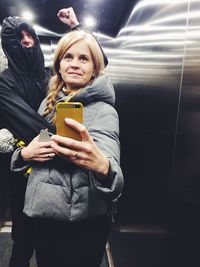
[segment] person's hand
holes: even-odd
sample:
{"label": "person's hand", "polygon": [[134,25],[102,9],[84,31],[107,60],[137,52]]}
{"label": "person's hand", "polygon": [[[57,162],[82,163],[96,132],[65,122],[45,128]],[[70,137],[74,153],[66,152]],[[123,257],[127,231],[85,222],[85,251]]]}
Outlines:
{"label": "person's hand", "polygon": [[71,119],[65,119],[65,122],[71,127],[78,131],[81,135],[82,141],[78,141],[70,138],[54,135],[51,137],[52,141],[51,146],[54,149],[55,153],[62,157],[66,157],[67,158],[78,166],[82,168],[92,171],[101,176],[106,177],[109,171],[109,161],[102,151],[97,147],[85,126]]}
{"label": "person's hand", "polygon": [[45,162],[53,159],[55,155],[55,153],[51,147],[51,141],[45,142],[39,142],[39,135],[38,135],[30,142],[28,146],[23,148],[21,151],[21,155],[25,162],[26,161],[34,161]]}
{"label": "person's hand", "polygon": [[57,15],[61,22],[62,22],[72,28],[73,27],[79,24],[79,21],[78,21],[75,13],[72,7],[68,7],[70,8],[64,8],[58,11]]}

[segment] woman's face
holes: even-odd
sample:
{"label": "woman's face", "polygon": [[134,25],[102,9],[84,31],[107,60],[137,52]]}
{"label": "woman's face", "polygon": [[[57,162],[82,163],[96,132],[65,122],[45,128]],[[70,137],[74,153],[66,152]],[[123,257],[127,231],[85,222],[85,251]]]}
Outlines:
{"label": "woman's face", "polygon": [[64,56],[60,62],[60,67],[59,71],[65,84],[67,89],[75,90],[80,88],[88,84],[94,74],[94,65],[90,51],[87,44],[82,40],[71,46],[66,52]]}

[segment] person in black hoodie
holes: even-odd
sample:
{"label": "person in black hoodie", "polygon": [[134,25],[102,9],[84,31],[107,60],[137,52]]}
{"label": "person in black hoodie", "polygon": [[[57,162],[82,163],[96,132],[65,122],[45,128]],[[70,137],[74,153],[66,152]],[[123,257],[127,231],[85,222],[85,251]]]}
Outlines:
{"label": "person in black hoodie", "polygon": [[[3,71],[0,76],[0,128],[6,128],[16,137],[23,141],[27,144],[39,133],[41,129],[47,129],[54,134],[55,128],[51,125],[42,117],[37,113],[37,109],[45,96],[49,75],[45,70],[44,63],[44,57],[40,45],[39,39],[32,26],[18,17],[7,17],[3,22],[1,33],[1,40],[2,48],[8,61],[8,68]],[[14,176],[11,181],[12,193],[11,207],[12,217],[12,233],[13,245],[12,254],[10,262],[10,267],[25,267],[29,266],[29,262],[34,250],[32,226],[27,216],[22,212],[24,204],[24,199],[27,181],[27,177],[23,176],[18,177]],[[71,7],[58,14],[60,20],[69,25],[76,26],[76,28],[85,29],[81,25],[77,25],[77,20],[74,24],[72,19],[75,15]],[[104,54],[105,64],[107,66],[107,59]],[[66,16],[65,22],[61,19]]]}
{"label": "person in black hoodie", "polygon": [[[41,49],[39,40],[33,28],[23,20],[17,17],[10,17],[5,19],[4,19],[1,32],[1,42],[4,53],[8,61],[8,68],[3,71],[0,76],[0,122],[1,128],[6,128],[17,137],[27,143],[31,141],[33,137],[39,133],[40,129],[45,129],[47,128],[51,131],[55,131],[42,117],[37,114],[37,110],[46,93],[46,88],[48,80],[48,76],[45,71],[44,62],[44,56]],[[22,32],[27,33],[31,36],[34,43],[31,47],[27,42],[22,42],[23,39]],[[27,35],[25,38],[28,39]]]}
{"label": "person in black hoodie", "polygon": [[[1,33],[1,42],[4,53],[8,61],[8,68],[3,71],[0,76],[0,125],[8,130],[16,137],[28,144],[32,138],[39,133],[40,129],[48,129],[53,132],[54,130],[42,117],[37,114],[37,110],[46,93],[48,78],[44,65],[44,57],[41,49],[39,40],[33,28],[25,21],[17,17],[7,17],[3,22]],[[29,260],[33,253],[34,249],[32,231],[32,227],[27,216],[23,214],[24,197],[27,183],[27,177],[20,175],[11,175],[11,205],[12,227],[12,236],[13,242],[12,255],[10,261],[10,267],[18,266],[25,267],[29,266]]]}

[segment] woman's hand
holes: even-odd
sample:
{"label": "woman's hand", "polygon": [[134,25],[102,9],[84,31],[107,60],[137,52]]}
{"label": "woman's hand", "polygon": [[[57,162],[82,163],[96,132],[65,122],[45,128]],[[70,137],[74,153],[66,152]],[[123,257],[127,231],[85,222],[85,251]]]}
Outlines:
{"label": "woman's hand", "polygon": [[72,28],[73,27],[79,24],[78,20],[77,19],[76,15],[72,7],[68,7],[70,8],[64,8],[58,11],[57,15],[61,22],[62,22]]}
{"label": "woman's hand", "polygon": [[39,135],[38,135],[30,142],[28,146],[23,148],[21,151],[21,155],[25,162],[26,161],[32,161],[45,162],[53,159],[55,155],[55,153],[51,147],[51,141],[47,142],[39,142]]}
{"label": "woman's hand", "polygon": [[52,141],[51,146],[56,154],[67,158],[78,166],[94,172],[99,175],[104,177],[107,176],[109,169],[109,162],[107,158],[103,153],[96,145],[93,140],[85,126],[71,119],[65,119],[65,122],[71,127],[78,131],[81,135],[82,141],[73,140],[73,139],[56,135],[51,136]]}

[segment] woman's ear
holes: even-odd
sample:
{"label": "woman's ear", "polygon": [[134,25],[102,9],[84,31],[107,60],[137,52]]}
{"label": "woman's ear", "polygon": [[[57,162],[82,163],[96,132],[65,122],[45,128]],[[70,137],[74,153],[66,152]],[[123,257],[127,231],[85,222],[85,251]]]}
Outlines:
{"label": "woman's ear", "polygon": [[96,76],[96,71],[93,71],[92,78],[95,78]]}
{"label": "woman's ear", "polygon": [[91,80],[94,80],[96,76],[94,73],[91,78]]}

